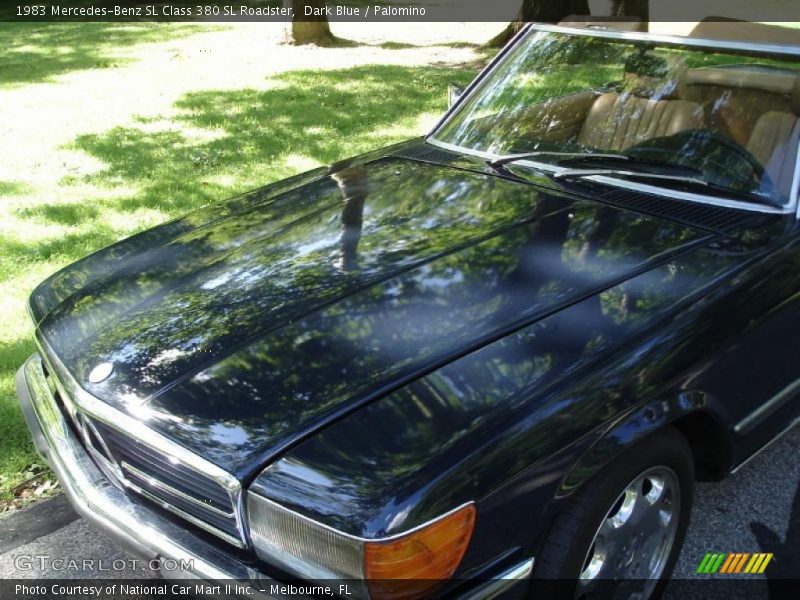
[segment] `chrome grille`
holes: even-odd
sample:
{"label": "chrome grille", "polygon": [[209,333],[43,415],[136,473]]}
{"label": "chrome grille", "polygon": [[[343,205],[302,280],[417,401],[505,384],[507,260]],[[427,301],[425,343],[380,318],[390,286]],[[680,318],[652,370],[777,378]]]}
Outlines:
{"label": "chrome grille", "polygon": [[[243,540],[237,507],[238,495],[231,492],[216,481],[184,465],[161,452],[120,431],[97,420],[81,415],[77,422],[83,422],[84,438],[87,445],[91,445],[90,452],[106,474],[119,479],[122,484],[166,509],[238,546],[243,546]],[[108,465],[103,464],[105,458],[110,464],[111,474]]]}
{"label": "chrome grille", "polygon": [[37,335],[36,340],[49,392],[71,422],[90,456],[113,484],[139,494],[195,525],[240,548],[248,546],[243,518],[243,500],[241,483],[235,476],[149,428],[142,422],[87,393],[52,352],[44,339]]}

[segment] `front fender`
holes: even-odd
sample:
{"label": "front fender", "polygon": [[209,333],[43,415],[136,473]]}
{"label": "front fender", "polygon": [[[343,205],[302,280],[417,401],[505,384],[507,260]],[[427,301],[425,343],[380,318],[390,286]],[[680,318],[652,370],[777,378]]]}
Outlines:
{"label": "front fender", "polygon": [[[402,533],[471,500],[479,506],[474,541],[462,563],[465,570],[479,568],[499,556],[530,557],[564,498],[626,448],[655,430],[688,414],[712,409],[712,401],[699,394],[680,394],[681,385],[704,349],[694,342],[709,324],[707,294],[735,260],[702,250],[702,271],[691,271],[698,256],[690,254],[586,299],[465,356],[352,413],[289,450],[256,478],[251,488],[272,501],[350,535],[373,538]],[[647,299],[632,306],[625,297]],[[622,304],[629,306],[624,314],[613,310]],[[641,398],[661,398],[643,404]]]}
{"label": "front fender", "polygon": [[732,463],[732,439],[728,428],[724,426],[724,417],[711,396],[700,390],[681,391],[675,390],[638,405],[605,426],[597,439],[592,443],[562,480],[557,493],[558,497],[568,496],[631,448],[651,435],[667,426],[673,426],[686,437],[693,451],[699,474],[716,472],[723,473],[729,471]]}

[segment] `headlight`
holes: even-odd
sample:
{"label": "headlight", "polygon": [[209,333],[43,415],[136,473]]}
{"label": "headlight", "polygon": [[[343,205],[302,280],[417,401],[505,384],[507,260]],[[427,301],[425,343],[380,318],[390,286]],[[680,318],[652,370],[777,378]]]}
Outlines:
{"label": "headlight", "polygon": [[476,511],[473,503],[466,504],[428,523],[404,533],[381,539],[370,540],[343,533],[285,508],[253,492],[249,492],[247,498],[250,532],[257,553],[261,559],[300,577],[312,580],[359,580],[365,583],[355,592],[359,597],[382,598],[400,597],[411,598],[422,596],[453,575],[465,552],[473,530]]}

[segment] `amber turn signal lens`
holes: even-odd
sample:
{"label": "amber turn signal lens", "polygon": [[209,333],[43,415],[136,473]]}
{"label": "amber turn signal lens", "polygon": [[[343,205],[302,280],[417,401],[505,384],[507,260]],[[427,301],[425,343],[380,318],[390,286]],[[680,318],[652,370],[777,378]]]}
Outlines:
{"label": "amber turn signal lens", "polygon": [[408,534],[388,541],[366,542],[364,548],[365,577],[369,580],[370,598],[382,600],[411,600],[424,597],[453,575],[467,548],[473,531],[476,512],[474,504],[468,504],[429,524]]}

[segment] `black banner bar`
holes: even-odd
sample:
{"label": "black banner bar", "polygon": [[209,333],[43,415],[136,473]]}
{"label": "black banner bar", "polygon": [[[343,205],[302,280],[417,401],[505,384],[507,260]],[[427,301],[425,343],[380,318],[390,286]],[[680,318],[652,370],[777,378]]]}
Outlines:
{"label": "black banner bar", "polygon": [[[0,21],[41,22],[86,21],[155,22],[201,21],[208,22],[256,21],[287,22],[293,20],[318,20],[362,22],[508,22],[516,16],[523,0],[210,0],[143,1],[135,0],[9,0],[0,10]],[[647,2],[630,2],[640,13],[640,20],[652,22],[694,22],[713,17],[758,21],[800,22],[800,2],[795,0],[650,0]],[[539,0],[541,7],[533,3],[534,10],[525,17],[534,19],[541,13],[541,20],[551,19],[553,14],[570,14],[602,16],[625,10],[626,3],[612,0]]]}
{"label": "black banner bar", "polygon": [[[265,599],[289,599],[330,598],[336,600],[361,597],[357,590],[363,589],[364,582],[353,580],[294,581],[286,582],[273,581],[261,583],[230,580],[201,581],[193,580],[135,579],[110,579],[0,579],[0,597],[4,600],[88,600],[92,599],[113,600],[188,600],[195,598],[202,600]],[[729,600],[736,598],[775,600],[800,597],[800,579],[764,579],[755,577],[715,575],[696,579],[670,580],[660,596],[665,600]],[[521,580],[514,583],[512,596],[523,598],[528,592],[537,598],[573,598],[576,587],[576,581],[533,581]],[[630,580],[620,581],[609,580],[591,596],[597,600],[613,599],[627,600],[630,596],[629,590],[642,583]],[[454,599],[467,595],[470,589],[485,582],[480,580],[459,580],[444,583],[438,592],[433,593],[433,598]],[[388,589],[403,582],[376,582]],[[403,594],[397,593],[387,597],[402,600]]]}

